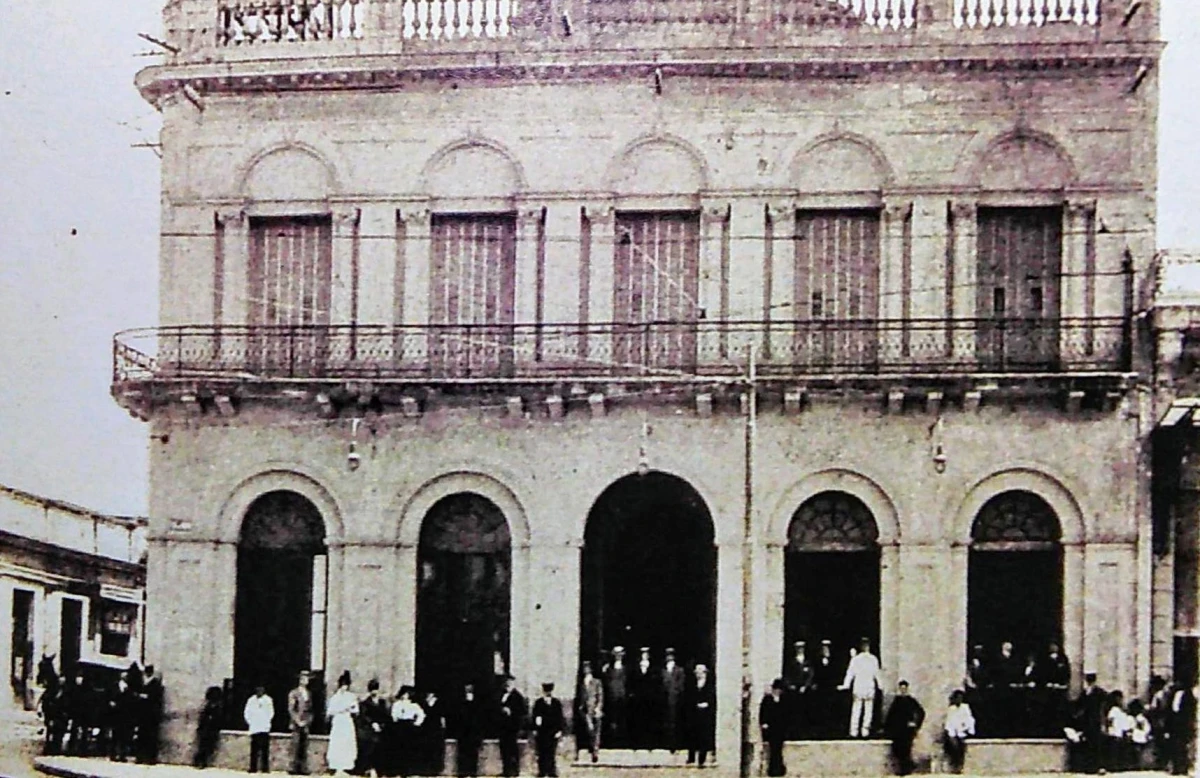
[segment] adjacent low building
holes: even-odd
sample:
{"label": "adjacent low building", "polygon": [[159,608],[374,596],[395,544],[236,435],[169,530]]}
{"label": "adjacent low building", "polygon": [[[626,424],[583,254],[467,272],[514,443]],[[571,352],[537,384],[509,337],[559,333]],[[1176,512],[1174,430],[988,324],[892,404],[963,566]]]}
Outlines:
{"label": "adjacent low building", "polygon": [[0,695],[0,704],[15,709],[32,709],[36,703],[38,662],[51,656],[57,673],[70,673],[81,663],[123,668],[144,660],[145,624],[146,519],[107,515],[68,503],[0,485],[0,624],[0,661],[7,670],[11,693]]}

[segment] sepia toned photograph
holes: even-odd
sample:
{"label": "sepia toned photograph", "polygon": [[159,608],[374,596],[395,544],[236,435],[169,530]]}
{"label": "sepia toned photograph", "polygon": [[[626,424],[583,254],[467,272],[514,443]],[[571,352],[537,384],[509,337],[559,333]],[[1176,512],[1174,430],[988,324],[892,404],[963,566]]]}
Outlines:
{"label": "sepia toned photograph", "polygon": [[9,0],[0,18],[0,602],[0,778],[231,778],[248,773],[377,778],[733,778],[901,776],[1195,775],[1200,668],[1200,0],[124,0]]}

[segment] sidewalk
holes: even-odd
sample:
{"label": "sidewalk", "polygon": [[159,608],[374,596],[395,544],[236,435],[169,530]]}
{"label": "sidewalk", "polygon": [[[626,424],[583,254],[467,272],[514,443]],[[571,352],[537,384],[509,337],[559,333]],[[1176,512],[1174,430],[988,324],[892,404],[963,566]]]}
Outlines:
{"label": "sidewalk", "polygon": [[[119,763],[97,758],[65,757],[38,757],[35,761],[35,768],[42,773],[59,778],[244,778],[251,773],[241,771],[213,768],[203,770],[181,765],[141,765],[133,763]],[[640,778],[644,776],[662,777],[666,774],[662,768],[615,768],[610,771],[621,778]],[[609,770],[589,766],[586,770],[565,766],[559,774],[595,776]],[[1112,774],[1148,778],[1156,778],[1169,775],[1161,772],[1146,771]],[[1082,775],[1067,773],[1040,774],[1037,778],[1083,778]],[[1003,778],[1035,778],[1035,776],[1014,776]],[[285,772],[277,771],[275,775],[286,776]],[[312,773],[318,777],[329,773]]]}

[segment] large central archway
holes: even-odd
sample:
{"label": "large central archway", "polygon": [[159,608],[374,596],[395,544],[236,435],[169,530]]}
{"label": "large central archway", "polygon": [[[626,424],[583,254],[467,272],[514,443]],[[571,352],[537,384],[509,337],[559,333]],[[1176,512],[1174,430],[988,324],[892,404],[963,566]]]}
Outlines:
{"label": "large central archway", "polygon": [[[324,522],[318,509],[305,497],[290,491],[273,491],[256,498],[245,514],[238,543],[236,608],[234,640],[234,676],[241,695],[246,697],[255,685],[262,685],[274,699],[285,699],[300,670],[323,671],[325,661],[327,566]],[[286,726],[286,709],[277,708],[276,726]]]}
{"label": "large central archway", "polygon": [[[640,648],[650,648],[653,679],[660,680],[666,649],[674,649],[676,660],[689,671],[696,662],[713,667],[716,620],[716,555],[713,520],[704,501],[691,485],[674,475],[652,471],[644,475],[630,475],[615,482],[600,495],[588,516],[582,562],[581,623],[581,658],[603,668],[614,646],[626,647],[629,671],[637,669]],[[640,732],[631,732],[640,747],[666,746],[668,734],[648,723]],[[619,738],[606,744],[617,748],[635,743]]]}
{"label": "large central archway", "polygon": [[423,518],[419,543],[418,590],[416,624],[416,683],[423,688],[438,691],[446,699],[455,699],[465,683],[474,684],[481,694],[488,692],[494,675],[507,669],[509,658],[511,599],[511,534],[505,515],[493,501],[473,492],[459,492],[439,499]]}

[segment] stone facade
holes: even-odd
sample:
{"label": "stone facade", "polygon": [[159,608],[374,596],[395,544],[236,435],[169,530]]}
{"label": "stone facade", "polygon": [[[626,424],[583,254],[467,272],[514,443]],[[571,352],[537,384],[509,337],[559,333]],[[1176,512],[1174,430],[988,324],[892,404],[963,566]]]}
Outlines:
{"label": "stone facade", "polygon": [[[431,6],[477,11],[481,5],[408,2],[332,3],[332,26],[272,27],[238,5],[182,0],[167,6],[169,62],[139,74],[138,87],[164,113],[161,331],[118,336],[115,395],[151,423],[150,657],[167,678],[173,758],[185,759],[203,689],[233,675],[237,555],[243,516],[257,497],[282,489],[306,497],[322,515],[329,558],[326,669],[379,677],[386,690],[413,678],[420,522],[442,496],[478,493],[503,511],[512,538],[510,668],[525,690],[546,679],[571,690],[580,656],[581,558],[588,513],[606,488],[640,469],[673,474],[696,489],[712,518],[716,556],[717,751],[722,771],[735,772],[744,735],[757,740],[752,710],[743,729],[742,683],[756,696],[782,671],[787,525],[804,500],[830,490],[857,496],[875,518],[881,557],[879,645],[887,688],[903,676],[934,713],[962,677],[967,648],[967,568],[974,518],[991,497],[1014,490],[1034,493],[1053,509],[1062,531],[1062,639],[1077,684],[1084,669],[1131,693],[1172,664],[1168,617],[1174,607],[1151,543],[1149,462],[1155,399],[1139,387],[1150,366],[1132,311],[1146,297],[1154,253],[1157,2],[1128,15],[1082,2],[1072,19],[1048,20],[1038,2],[1010,2],[1003,20],[952,0],[896,3],[833,1],[673,3],[526,2],[490,36],[464,35]],[[443,214],[513,215],[513,371],[471,377],[405,373],[400,337],[418,339],[417,360],[432,358],[434,231]],[[620,372],[605,323],[621,319],[618,222],[624,213],[696,213],[696,364],[682,371]],[[1057,208],[1055,360],[1032,367],[986,365],[977,328],[993,298],[979,293],[982,209]],[[795,320],[818,305],[797,279],[798,217],[826,212],[875,214],[878,233],[877,309],[851,314],[880,324],[878,361],[820,368],[798,357]],[[281,216],[329,219],[328,357],[316,371],[259,374],[247,361],[254,340],[256,225]]]}

